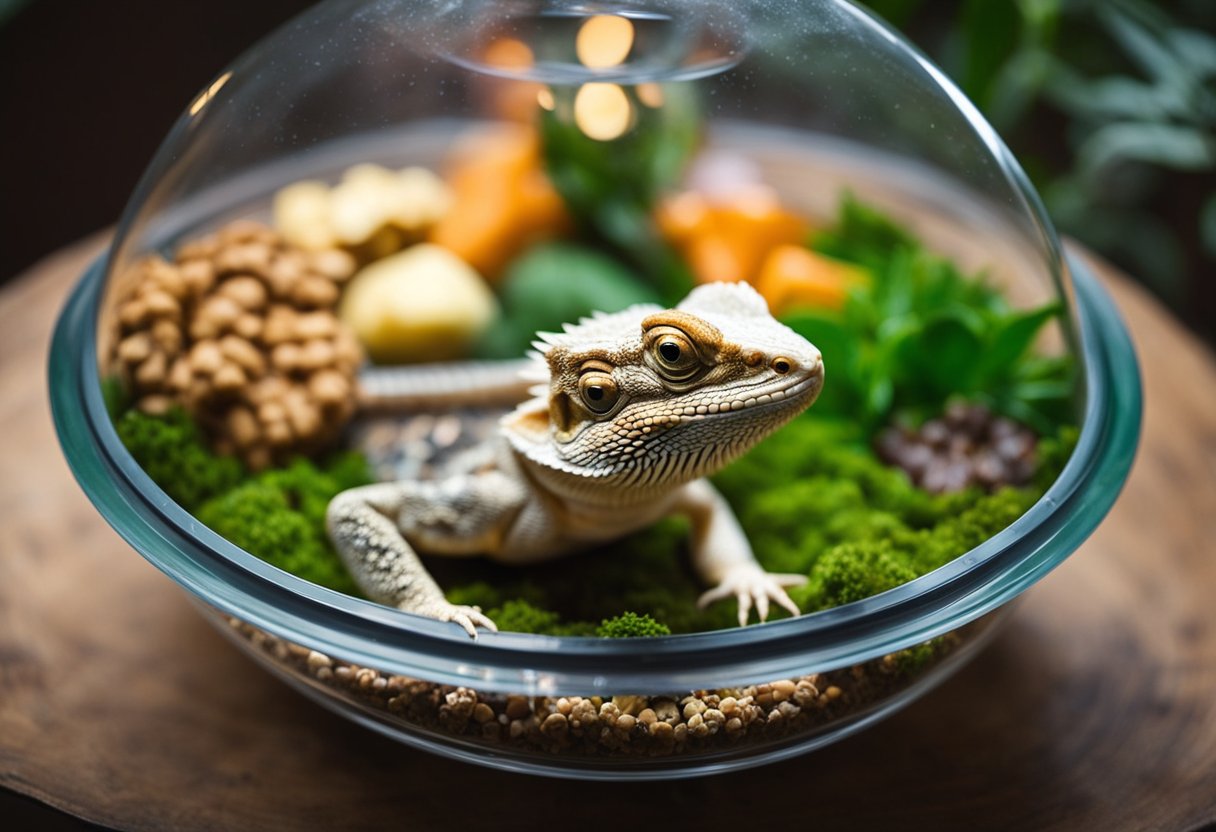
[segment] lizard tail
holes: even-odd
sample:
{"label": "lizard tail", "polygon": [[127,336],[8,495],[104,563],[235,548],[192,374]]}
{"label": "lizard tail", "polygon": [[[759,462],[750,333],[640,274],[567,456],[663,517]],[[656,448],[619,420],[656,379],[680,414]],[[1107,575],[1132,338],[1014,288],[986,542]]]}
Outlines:
{"label": "lizard tail", "polygon": [[519,360],[458,362],[392,367],[366,367],[359,372],[358,399],[361,408],[372,410],[406,410],[486,406],[511,406],[527,399],[529,388],[537,382],[528,373],[535,370],[535,361],[530,359]]}

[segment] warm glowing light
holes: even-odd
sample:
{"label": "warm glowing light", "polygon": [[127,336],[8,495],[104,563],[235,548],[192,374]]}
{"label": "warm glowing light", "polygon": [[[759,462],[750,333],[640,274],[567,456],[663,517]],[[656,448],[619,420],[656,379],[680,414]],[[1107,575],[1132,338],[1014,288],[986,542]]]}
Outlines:
{"label": "warm glowing light", "polygon": [[532,66],[534,62],[533,52],[527,44],[515,38],[504,37],[495,40],[487,46],[484,56],[485,63],[494,67],[513,70],[526,69]]}
{"label": "warm glowing light", "polygon": [[595,140],[608,141],[619,137],[628,130],[632,119],[632,109],[624,91],[619,85],[603,83],[590,83],[581,87],[576,96],[574,104],[575,121],[584,134]]}
{"label": "warm glowing light", "polygon": [[544,110],[553,111],[555,108],[555,101],[551,90],[547,88],[542,88],[537,91],[537,102]]}
{"label": "warm glowing light", "polygon": [[576,40],[576,51],[578,58],[585,66],[593,68],[605,68],[615,66],[625,61],[632,47],[634,38],[634,28],[632,22],[627,18],[616,15],[596,15],[587,19],[580,28]]}
{"label": "warm glowing light", "polygon": [[637,85],[636,90],[638,98],[644,105],[653,108],[658,108],[662,107],[664,100],[662,88],[658,83],[648,82]]}
{"label": "warm glowing light", "polygon": [[193,116],[197,115],[216,95],[232,76],[232,72],[230,71],[225,73],[215,80],[208,88],[198,95],[189,108],[189,114]]}

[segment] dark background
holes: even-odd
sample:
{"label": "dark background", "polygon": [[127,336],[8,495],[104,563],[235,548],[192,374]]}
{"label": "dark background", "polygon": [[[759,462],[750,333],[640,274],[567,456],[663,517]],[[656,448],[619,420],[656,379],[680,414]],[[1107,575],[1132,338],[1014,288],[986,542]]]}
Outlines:
{"label": "dark background", "polygon": [[91,232],[115,223],[143,170],[174,121],[202,88],[243,50],[311,3],[307,0],[32,0],[21,3],[0,2],[0,45],[0,217],[0,280],[10,278],[44,255]]}
{"label": "dark background", "polygon": [[[946,69],[986,113],[1026,167],[1062,231],[1077,236],[1142,281],[1204,337],[1216,345],[1216,38],[1216,2],[1201,0],[872,0],[871,4]],[[164,134],[195,94],[245,48],[310,4],[306,0],[0,0],[0,283],[14,276],[44,255],[91,232],[113,224]]]}

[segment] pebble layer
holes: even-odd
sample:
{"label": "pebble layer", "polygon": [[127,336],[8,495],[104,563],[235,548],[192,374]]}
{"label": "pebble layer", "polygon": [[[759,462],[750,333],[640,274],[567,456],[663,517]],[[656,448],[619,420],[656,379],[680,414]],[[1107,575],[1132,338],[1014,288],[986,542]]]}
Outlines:
{"label": "pebble layer", "polygon": [[552,755],[663,756],[701,753],[746,742],[763,742],[823,728],[884,699],[908,685],[960,644],[963,637],[954,632],[938,640],[934,658],[914,673],[907,673],[894,655],[840,670],[730,689],[692,691],[667,695],[566,696],[558,697],[495,694],[388,674],[334,659],[303,646],[288,643],[231,616],[226,621],[235,632],[294,673],[332,689],[339,696],[382,711],[405,724],[497,745],[507,745]]}

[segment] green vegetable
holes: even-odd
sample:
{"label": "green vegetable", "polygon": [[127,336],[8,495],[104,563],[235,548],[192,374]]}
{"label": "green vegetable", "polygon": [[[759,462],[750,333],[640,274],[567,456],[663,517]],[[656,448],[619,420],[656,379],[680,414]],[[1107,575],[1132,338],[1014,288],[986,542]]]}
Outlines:
{"label": "green vegetable", "polygon": [[831,375],[815,411],[855,417],[870,434],[889,422],[897,409],[916,421],[939,413],[950,397],[963,395],[1049,435],[1073,417],[1073,366],[1070,358],[1034,356],[1032,346],[1041,329],[1062,314],[1057,303],[1029,310],[1011,310],[1003,295],[980,275],[966,276],[949,261],[931,254],[903,228],[846,193],[837,226],[816,235],[812,246],[822,253],[866,268],[872,275],[871,283],[853,288],[841,313],[810,311],[791,313],[784,321],[821,348]]}
{"label": "green vegetable", "polygon": [[658,302],[659,298],[653,289],[614,259],[596,250],[571,243],[545,243],[533,247],[509,267],[501,285],[502,319],[486,333],[476,350],[479,356],[489,358],[519,357],[526,352],[539,331],[560,331],[562,324],[579,320],[594,311],[615,312],[637,303]]}
{"label": "green vegetable", "polygon": [[154,416],[130,409],[118,419],[115,425],[119,438],[146,473],[175,501],[188,511],[193,511],[205,501],[234,487],[248,475],[244,467],[236,458],[216,455],[206,445],[203,437],[188,415],[182,409],[175,409],[163,416]]}
{"label": "green vegetable", "polygon": [[633,88],[624,88],[635,117],[633,125],[621,137],[604,142],[585,135],[573,119],[575,87],[554,87],[555,108],[540,112],[542,152],[548,175],[583,231],[637,265],[667,302],[676,303],[694,285],[687,266],[661,238],[653,221],[653,207],[659,195],[678,181],[700,138],[701,124],[693,90],[686,84],[663,84],[664,105],[655,109],[642,102]]}
{"label": "green vegetable", "polygon": [[359,595],[358,589],[330,544],[325,528],[325,513],[329,500],[340,491],[369,482],[366,464],[358,455],[348,454],[339,457],[327,468],[323,469],[304,459],[295,460],[288,468],[266,471],[203,504],[195,513],[200,522],[238,546],[273,565],[312,582],[350,594]]}
{"label": "green vegetable", "polygon": [[671,631],[668,626],[657,621],[648,615],[641,615],[631,612],[626,612],[618,616],[602,621],[595,634],[603,638],[630,638],[669,635]]}

